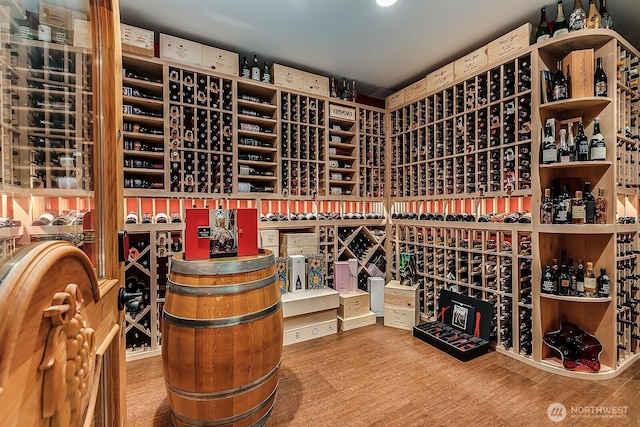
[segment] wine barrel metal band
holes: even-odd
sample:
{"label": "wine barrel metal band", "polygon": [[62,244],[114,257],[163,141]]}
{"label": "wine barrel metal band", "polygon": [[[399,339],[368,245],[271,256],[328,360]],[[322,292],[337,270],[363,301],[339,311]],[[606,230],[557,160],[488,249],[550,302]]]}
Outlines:
{"label": "wine barrel metal band", "polygon": [[[229,417],[212,420],[195,420],[178,414],[171,409],[172,414],[180,421],[185,424],[192,426],[214,427],[230,425],[243,420],[258,412],[267,406],[272,398],[273,400],[270,408],[267,412],[267,416],[270,414],[275,403],[275,395],[277,388],[274,389],[265,400],[258,405],[242,413]],[[262,416],[257,422],[251,425],[264,425],[264,421]],[[258,423],[262,421],[262,424]]]}
{"label": "wine barrel metal band", "polygon": [[279,299],[276,303],[260,311],[242,315],[223,318],[207,319],[198,319],[178,317],[171,314],[163,310],[163,320],[171,324],[178,326],[197,329],[214,328],[235,326],[265,318],[273,314],[279,310],[281,306],[281,302]]}
{"label": "wine barrel metal band", "polygon": [[274,275],[254,281],[214,286],[194,286],[176,283],[170,280],[168,282],[168,289],[179,294],[190,295],[225,295],[234,294],[242,292],[246,292],[263,288],[273,284],[276,280],[276,273]]}
{"label": "wine barrel metal band", "polygon": [[236,395],[250,391],[260,386],[269,380],[275,375],[277,374],[281,362],[279,361],[275,367],[270,372],[254,381],[236,388],[215,392],[192,392],[179,389],[165,381],[167,388],[177,395],[189,400],[200,401],[207,401],[217,399],[222,399],[232,397]]}
{"label": "wine barrel metal band", "polygon": [[254,258],[249,258],[242,260],[235,258],[233,260],[225,261],[221,258],[217,258],[215,262],[201,262],[185,261],[182,259],[174,257],[171,263],[171,271],[176,273],[202,276],[228,274],[233,274],[249,272],[268,268],[275,265],[275,258],[272,252],[268,255],[263,251],[261,251],[262,256]]}

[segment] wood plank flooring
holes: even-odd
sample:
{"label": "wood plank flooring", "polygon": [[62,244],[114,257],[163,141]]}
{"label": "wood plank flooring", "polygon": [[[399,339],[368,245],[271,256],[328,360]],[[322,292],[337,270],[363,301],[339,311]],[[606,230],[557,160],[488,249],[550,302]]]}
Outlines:
{"label": "wood plank flooring", "polygon": [[[460,362],[412,336],[411,332],[382,326],[380,318],[375,325],[285,347],[276,404],[267,426],[401,426],[574,426],[640,426],[640,362],[630,367],[615,379],[600,381],[577,380],[545,372],[494,352],[466,363]],[[162,375],[161,360],[159,356],[127,363],[127,391],[128,425],[132,427],[163,427],[172,425]],[[571,408],[582,411],[591,406],[628,407],[626,415],[621,418],[578,418]],[[559,423],[552,423],[547,416],[547,408],[554,402],[562,403],[568,410],[567,418]]]}

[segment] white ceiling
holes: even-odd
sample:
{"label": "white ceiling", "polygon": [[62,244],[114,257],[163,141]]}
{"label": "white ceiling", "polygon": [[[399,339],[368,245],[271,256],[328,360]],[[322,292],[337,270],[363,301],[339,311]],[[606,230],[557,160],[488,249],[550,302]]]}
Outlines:
{"label": "white ceiling", "polygon": [[[127,23],[237,52],[250,58],[257,52],[260,61],[276,62],[331,77],[356,79],[360,93],[381,98],[423,77],[429,72],[466,54],[526,22],[539,23],[539,8],[547,5],[547,20],[555,20],[556,8],[554,0],[448,0],[444,1],[400,0],[393,6],[385,8],[377,6],[375,0],[120,0],[121,22]],[[610,0],[607,5],[616,29],[635,46],[640,46],[640,0]],[[564,0],[564,8],[567,18],[573,7],[573,0]],[[588,0],[583,0],[584,7],[588,7]]]}

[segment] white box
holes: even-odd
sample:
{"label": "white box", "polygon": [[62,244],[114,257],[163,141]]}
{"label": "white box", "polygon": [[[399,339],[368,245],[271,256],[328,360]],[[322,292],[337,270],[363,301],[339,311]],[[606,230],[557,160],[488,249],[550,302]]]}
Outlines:
{"label": "white box", "polygon": [[121,32],[122,51],[146,56],[153,57],[155,53],[154,31],[153,31],[140,28],[124,24],[120,24]]}
{"label": "white box", "polygon": [[370,296],[370,310],[374,312],[377,317],[384,317],[384,292],[385,282],[383,278],[375,277],[368,277],[368,289]]}
{"label": "white box", "polygon": [[302,292],[306,289],[306,273],[305,256],[301,255],[293,255],[289,257],[289,292],[293,293]]}
{"label": "white box", "polygon": [[349,292],[349,265],[347,261],[334,261],[334,282],[335,288],[339,293],[344,294]]}
{"label": "white box", "polygon": [[284,331],[301,328],[337,319],[337,308],[330,309],[307,314],[284,318]]}
{"label": "white box", "polygon": [[352,318],[344,319],[338,316],[338,329],[341,331],[346,331],[362,327],[376,324],[376,314],[370,310],[369,312]]}
{"label": "white box", "polygon": [[339,293],[329,288],[321,288],[323,289],[309,290],[292,294],[293,293],[286,293],[281,296],[283,311],[283,317],[286,318],[303,315],[311,313],[335,309],[339,308]]}
{"label": "white box", "polygon": [[290,329],[284,331],[283,341],[283,345],[288,345],[306,341],[338,333],[337,332],[337,318],[332,320],[298,328]]}
{"label": "white box", "polygon": [[202,67],[202,44],[161,33],[159,41],[160,43],[160,56],[161,58],[200,68]]}

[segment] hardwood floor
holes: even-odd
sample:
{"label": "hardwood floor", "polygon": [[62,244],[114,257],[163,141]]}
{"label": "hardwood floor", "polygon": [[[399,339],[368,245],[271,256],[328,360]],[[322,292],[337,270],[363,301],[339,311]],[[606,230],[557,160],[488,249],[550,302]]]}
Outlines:
{"label": "hardwood floor", "polygon": [[[276,404],[267,426],[528,426],[561,425],[600,426],[640,426],[640,363],[636,363],[614,379],[601,381],[578,380],[548,373],[494,352],[466,363],[460,362],[412,336],[411,332],[382,326],[380,318],[375,325],[285,347]],[[127,391],[128,423],[130,427],[162,427],[171,425],[160,360],[158,356],[127,363]],[[607,410],[613,406],[620,412],[628,408],[622,418],[577,418],[575,411],[597,410],[591,406]],[[547,416],[547,408],[554,402],[562,403],[568,410],[567,418],[559,423],[552,423]]]}

